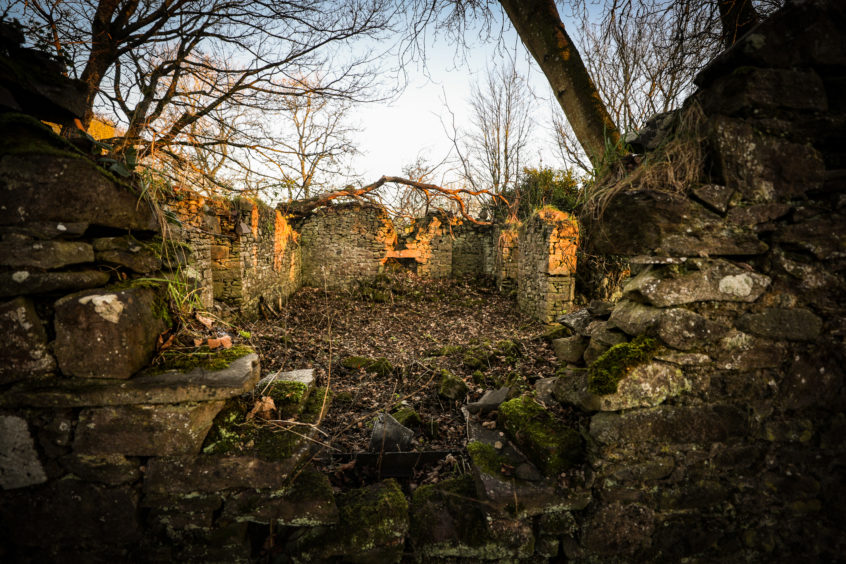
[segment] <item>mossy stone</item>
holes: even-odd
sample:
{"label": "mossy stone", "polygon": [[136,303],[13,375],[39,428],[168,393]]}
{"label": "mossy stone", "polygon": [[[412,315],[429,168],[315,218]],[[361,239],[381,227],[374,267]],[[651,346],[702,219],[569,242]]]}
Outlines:
{"label": "mossy stone", "polygon": [[396,481],[390,479],[366,487],[341,493],[336,498],[339,514],[339,525],[320,530],[314,530],[305,535],[303,545],[293,550],[300,553],[303,561],[334,561],[341,558],[346,562],[399,562],[409,527],[408,503]]}
{"label": "mossy stone", "polygon": [[437,349],[431,353],[431,356],[449,356],[460,353],[464,350],[464,347],[457,345],[446,345],[438,349]]}
{"label": "mossy stone", "polygon": [[468,388],[467,384],[460,378],[449,371],[444,369],[440,374],[440,380],[438,392],[439,395],[446,398],[457,401],[462,399],[467,395]]}
{"label": "mossy stone", "polygon": [[566,426],[554,418],[548,410],[529,397],[523,396],[503,403],[499,406],[499,424],[507,434],[535,464],[548,476],[553,476],[582,462],[585,455],[581,436],[577,431]]}
{"label": "mossy stone", "polygon": [[422,425],[422,420],[417,411],[409,407],[404,407],[392,413],[392,415],[397,422],[406,427],[413,426],[418,426]]}
{"label": "mossy stone", "polygon": [[502,473],[503,464],[508,464],[509,460],[499,453],[492,445],[477,441],[472,441],[467,444],[467,451],[474,465],[481,471],[491,476],[504,480],[507,479]]}
{"label": "mossy stone", "polygon": [[384,377],[390,375],[394,370],[393,366],[385,357],[380,357],[375,359],[358,356],[351,356],[344,359],[341,364],[345,368],[349,370],[364,370],[369,373]]}
{"label": "mossy stone", "polygon": [[229,366],[233,361],[246,355],[255,353],[251,347],[244,345],[237,345],[227,349],[211,350],[206,346],[201,347],[194,351],[188,353],[179,351],[166,351],[162,354],[161,361],[154,371],[159,372],[172,370],[187,371],[197,368],[201,368],[205,370],[221,370]]}
{"label": "mossy stone", "polygon": [[296,415],[299,411],[308,395],[309,387],[301,382],[287,381],[275,381],[265,393],[272,398],[277,409],[280,418],[288,418]]}
{"label": "mossy stone", "polygon": [[[485,514],[480,505],[476,500],[477,494],[472,475],[467,474],[454,478],[448,479],[438,483],[420,486],[413,493],[410,510],[412,544],[430,554],[435,547],[428,546],[433,543],[448,543],[454,551],[462,545],[476,546],[484,542],[488,535]],[[450,547],[441,547],[441,551],[448,552]]]}
{"label": "mossy stone", "polygon": [[613,346],[597,358],[588,370],[588,391],[597,395],[614,394],[617,390],[618,384],[628,373],[634,367],[650,360],[658,348],[658,341],[642,335],[627,343],[621,343]]}

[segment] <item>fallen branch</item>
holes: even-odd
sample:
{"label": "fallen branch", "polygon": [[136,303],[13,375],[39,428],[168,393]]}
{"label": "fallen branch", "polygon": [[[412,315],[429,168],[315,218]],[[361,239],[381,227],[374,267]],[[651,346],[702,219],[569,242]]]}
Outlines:
{"label": "fallen branch", "polygon": [[329,204],[334,200],[341,198],[349,198],[361,201],[373,202],[369,195],[387,183],[401,184],[422,192],[429,201],[433,195],[441,195],[456,203],[463,218],[472,223],[479,225],[490,225],[492,222],[482,221],[470,216],[467,211],[466,204],[461,196],[479,196],[486,195],[495,200],[501,200],[507,207],[510,203],[502,195],[485,190],[473,190],[465,188],[451,189],[436,185],[394,176],[382,176],[380,179],[364,187],[356,188],[350,185],[343,189],[306,199],[279,204],[277,208],[286,213],[297,215],[304,215],[318,208]]}

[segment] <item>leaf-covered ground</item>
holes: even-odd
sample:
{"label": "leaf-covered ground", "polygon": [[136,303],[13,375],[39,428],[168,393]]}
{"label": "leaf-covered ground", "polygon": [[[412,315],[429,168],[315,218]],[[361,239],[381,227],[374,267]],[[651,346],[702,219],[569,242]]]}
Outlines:
{"label": "leaf-covered ground", "polygon": [[[281,370],[315,368],[319,385],[329,385],[334,399],[320,426],[325,453],[350,453],[368,450],[373,417],[380,412],[393,412],[402,407],[411,407],[420,415],[420,423],[408,425],[415,431],[414,450],[460,451],[466,443],[465,425],[460,409],[465,402],[477,400],[485,390],[507,385],[528,389],[539,378],[552,376],[557,365],[549,345],[540,337],[545,326],[518,312],[515,300],[481,281],[423,280],[410,273],[380,277],[376,282],[353,291],[331,292],[305,287],[290,299],[278,318],[259,321],[248,326],[251,344],[260,352],[263,375]],[[470,390],[464,400],[450,400],[438,394],[444,369],[461,378]],[[355,356],[389,361],[388,370],[345,368],[343,360]]]}

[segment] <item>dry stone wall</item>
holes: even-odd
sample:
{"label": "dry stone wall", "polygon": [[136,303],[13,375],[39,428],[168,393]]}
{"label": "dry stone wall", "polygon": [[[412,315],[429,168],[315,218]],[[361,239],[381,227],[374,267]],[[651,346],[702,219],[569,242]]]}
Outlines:
{"label": "dry stone wall", "polygon": [[397,239],[396,231],[383,208],[350,204],[320,208],[302,221],[298,228],[301,237],[302,257],[302,280],[304,285],[334,289],[346,289],[362,281],[372,280],[381,271]]}
{"label": "dry stone wall", "polygon": [[[576,251],[578,244],[579,233],[577,221],[566,213],[552,209],[544,209],[537,212],[520,227],[517,264],[517,298],[521,310],[540,320],[551,322],[571,308],[574,297],[576,262]],[[513,253],[513,249],[503,245],[502,250],[507,249]]]}
{"label": "dry stone wall", "polygon": [[846,216],[844,212],[846,123],[842,86],[846,77],[846,9],[838,2],[795,2],[751,31],[697,76],[698,93],[686,104],[687,111],[705,110],[697,128],[678,131],[673,135],[704,137],[710,175],[690,184],[685,194],[646,188],[624,190],[609,201],[601,225],[588,225],[595,252],[628,256],[633,273],[618,304],[596,304],[561,319],[573,334],[555,342],[556,353],[568,365],[551,385],[554,397],[589,416],[593,503],[575,516],[580,530],[579,543],[565,548],[568,558],[583,561],[768,561],[772,560],[835,561],[844,555],[846,447],[841,439],[846,405],[844,326]]}
{"label": "dry stone wall", "polygon": [[263,302],[275,308],[301,286],[301,274],[299,236],[280,212],[260,203],[244,199],[234,202],[218,199],[208,199],[189,190],[177,189],[165,207],[180,220],[180,226],[173,231],[191,250],[194,260],[186,267],[186,275],[195,280],[205,306],[210,308],[215,298],[245,315],[255,315]]}

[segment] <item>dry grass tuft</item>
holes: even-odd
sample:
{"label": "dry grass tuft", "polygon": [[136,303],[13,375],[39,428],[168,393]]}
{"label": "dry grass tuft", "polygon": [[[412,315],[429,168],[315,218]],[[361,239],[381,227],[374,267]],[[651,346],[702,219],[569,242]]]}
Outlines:
{"label": "dry grass tuft", "polygon": [[641,162],[633,164],[631,160],[624,158],[610,164],[607,171],[598,178],[592,190],[588,193],[583,212],[596,219],[600,218],[613,197],[620,192],[632,189],[641,189],[677,193],[686,193],[693,185],[703,182],[705,154],[703,147],[706,136],[704,130],[705,116],[698,103],[693,103],[680,112],[664,142],[655,150],[645,155]]}

